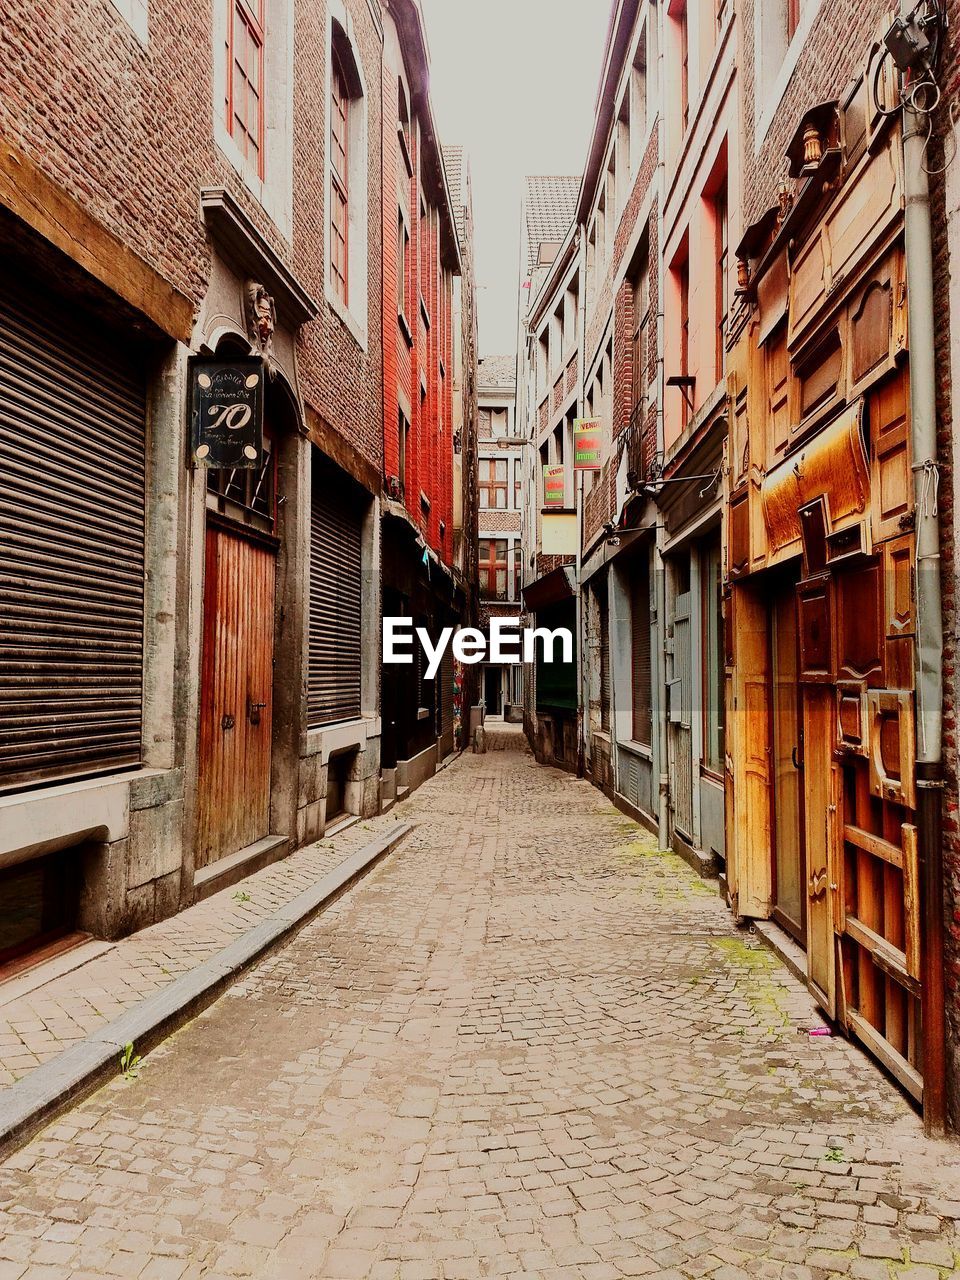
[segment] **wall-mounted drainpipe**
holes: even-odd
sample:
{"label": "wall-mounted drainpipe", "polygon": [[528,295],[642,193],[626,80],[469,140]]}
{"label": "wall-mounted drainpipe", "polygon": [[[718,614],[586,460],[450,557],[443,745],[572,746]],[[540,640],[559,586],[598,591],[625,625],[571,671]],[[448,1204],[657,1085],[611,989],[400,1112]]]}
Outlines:
{"label": "wall-mounted drainpipe", "polygon": [[918,839],[921,883],[923,1070],[924,1084],[923,1107],[925,1128],[929,1134],[942,1134],[946,1125],[942,823],[942,639],[940,548],[937,502],[937,444],[933,260],[928,177],[923,164],[928,127],[921,115],[906,102],[903,113],[903,145],[905,196],[905,249],[910,342],[910,408],[916,520],[916,652]]}

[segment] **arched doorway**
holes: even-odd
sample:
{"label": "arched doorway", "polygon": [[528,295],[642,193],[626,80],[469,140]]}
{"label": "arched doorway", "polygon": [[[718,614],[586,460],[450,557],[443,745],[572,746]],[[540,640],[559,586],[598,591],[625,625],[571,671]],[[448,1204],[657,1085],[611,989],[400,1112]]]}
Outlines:
{"label": "arched doorway", "polygon": [[249,470],[211,471],[207,474],[199,732],[195,866],[197,872],[271,837],[271,780],[273,761],[275,648],[278,565],[281,548],[279,513],[283,495],[278,492],[278,458],[289,429],[291,410],[288,396],[268,379],[265,394],[264,446],[261,466]]}

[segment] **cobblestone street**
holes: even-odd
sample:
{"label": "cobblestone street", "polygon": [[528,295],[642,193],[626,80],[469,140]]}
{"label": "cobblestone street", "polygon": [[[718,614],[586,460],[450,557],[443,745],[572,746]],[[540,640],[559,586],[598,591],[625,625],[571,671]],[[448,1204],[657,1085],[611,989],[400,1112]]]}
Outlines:
{"label": "cobblestone street", "polygon": [[199,1018],[147,1058],[138,1080],[114,1082],[55,1124],[0,1168],[0,1280],[119,1276],[163,1280],[222,1277],[542,1277],[933,1276],[955,1273],[960,1195],[956,1149],[926,1142],[914,1112],[865,1056],[843,1039],[808,1036],[820,1020],[806,991],[746,934],[737,932],[714,889],[618,813],[588,784],[534,764],[517,733],[499,731],[485,756],[464,756],[399,808],[417,829],[394,855]]}

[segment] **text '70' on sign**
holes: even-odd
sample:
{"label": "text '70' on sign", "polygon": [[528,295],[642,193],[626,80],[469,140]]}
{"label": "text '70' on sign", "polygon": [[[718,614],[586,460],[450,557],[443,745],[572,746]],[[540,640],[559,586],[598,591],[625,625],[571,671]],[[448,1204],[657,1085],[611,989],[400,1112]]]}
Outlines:
{"label": "text '70' on sign", "polygon": [[260,356],[223,359],[192,358],[190,365],[191,465],[209,469],[260,468],[262,455],[265,365]]}

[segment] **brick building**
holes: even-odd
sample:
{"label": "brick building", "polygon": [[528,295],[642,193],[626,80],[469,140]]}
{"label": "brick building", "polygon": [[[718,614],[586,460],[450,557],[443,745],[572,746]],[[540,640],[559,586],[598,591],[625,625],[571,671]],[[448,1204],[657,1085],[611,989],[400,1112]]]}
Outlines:
{"label": "brick building", "polygon": [[[576,545],[573,485],[573,423],[579,413],[582,387],[580,369],[581,329],[580,300],[582,275],[574,217],[579,179],[565,176],[528,176],[521,214],[517,414],[518,430],[529,443],[523,528],[523,601],[537,626],[577,628]],[[526,680],[524,724],[538,760],[576,771],[579,757],[578,667],[576,654],[573,664],[538,664]],[[559,481],[556,510],[551,512],[565,527],[567,544],[544,542],[543,506],[546,468],[553,468]]]}
{"label": "brick building", "polygon": [[[422,238],[433,345],[419,344],[405,383],[416,428],[432,434],[410,452],[415,486],[412,520],[437,562],[449,564],[453,532],[451,391],[436,370],[451,363],[450,279],[460,259],[427,93],[422,23],[413,0],[383,6],[368,1],[90,0],[44,7],[16,0],[6,7],[0,114],[0,248],[5,266],[0,366],[2,482],[0,617],[0,959],[86,930],[109,938],[164,916],[356,815],[381,807],[380,613],[383,476],[397,474],[397,323],[392,314],[384,345],[384,298],[395,306],[400,85],[407,80],[410,121],[430,122],[425,143],[411,137],[412,162],[426,171],[424,236],[414,202],[408,210],[418,255]],[[245,464],[209,469],[189,430],[199,368],[206,379],[245,372],[264,399],[264,428]],[[409,308],[421,336],[420,299],[410,295]],[[417,380],[427,379],[422,428]]]}
{"label": "brick building", "polygon": [[[384,333],[383,434],[385,493],[383,508],[383,615],[406,616],[435,636],[464,617],[467,601],[464,585],[454,566],[454,335],[453,330],[454,280],[462,271],[454,205],[428,93],[429,71],[422,17],[416,4],[392,6],[386,20],[383,72],[383,110],[391,125],[383,130],[383,329]],[[384,666],[382,689],[382,753],[384,799],[400,798],[430,775],[455,746],[455,669],[449,647],[438,680],[427,680],[421,647],[416,645],[413,664]]]}
{"label": "brick building", "polygon": [[[518,618],[522,612],[523,500],[526,447],[516,428],[516,355],[483,358],[478,368],[478,479],[479,501],[478,526],[478,566],[481,628],[488,629],[491,618]],[[487,716],[503,717],[510,721],[522,719],[523,697],[523,666],[487,662],[482,668],[482,698]]]}
{"label": "brick building", "polygon": [[[803,969],[824,1012],[882,1062],[939,1128],[949,1104],[957,1121],[957,831],[952,436],[957,344],[950,327],[957,248],[956,112],[946,106],[957,83],[957,56],[944,33],[942,5],[920,3],[902,40],[882,4],[773,6],[618,3],[613,5],[591,147],[572,226],[532,305],[520,345],[521,387],[534,387],[532,440],[551,442],[557,401],[551,334],[563,346],[565,272],[580,270],[579,391],[570,408],[600,431],[600,460],[566,492],[580,535],[562,573],[574,598],[580,653],[576,743],[563,754],[705,872],[717,870],[733,910]],[[931,188],[934,273],[924,264],[924,192]],[[543,758],[542,716],[527,725]],[[945,776],[944,841],[939,840],[941,767]],[[904,77],[894,57],[915,62]],[[912,107],[902,128],[902,95]]]}

